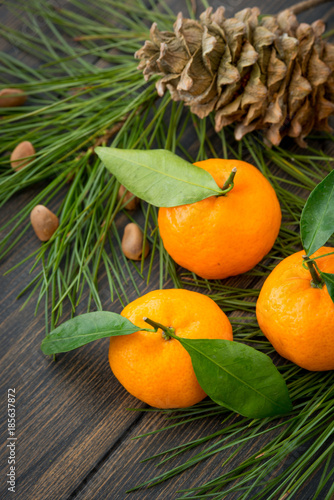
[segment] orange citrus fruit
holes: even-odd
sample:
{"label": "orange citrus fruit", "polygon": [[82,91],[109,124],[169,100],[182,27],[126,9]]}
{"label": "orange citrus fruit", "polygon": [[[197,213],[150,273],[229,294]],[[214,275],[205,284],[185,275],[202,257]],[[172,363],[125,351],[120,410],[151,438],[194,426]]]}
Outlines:
{"label": "orange citrus fruit", "polygon": [[[189,354],[176,339],[170,338],[166,340],[161,329],[156,332],[139,331],[134,334],[114,337],[110,338],[109,360],[112,371],[121,384],[134,396],[154,407],[163,408],[178,408],[190,406],[202,400],[206,395],[200,386],[194,372]],[[139,327],[153,329],[144,321],[144,317],[174,329],[176,335],[183,338],[200,339],[222,339],[233,340],[231,324],[226,316],[216,303],[207,296],[195,292],[179,289],[170,289],[153,291],[137,299],[125,307],[121,314]]]}
{"label": "orange citrus fruit", "polygon": [[176,263],[204,278],[211,279],[220,279],[240,274],[252,269],[271,249],[279,232],[281,221],[281,212],[276,193],[268,181],[258,169],[248,163],[236,160],[211,159],[194,163],[212,175],[219,187],[223,187],[233,168],[237,168],[233,189],[224,196],[213,196],[195,203],[175,207],[159,209],[158,223],[160,232],[165,248]]}
{"label": "orange citrus fruit", "polygon": [[[303,256],[305,252],[301,251],[288,257],[278,264],[265,281],[260,293],[257,303],[256,312],[259,325],[262,331],[280,355],[301,367],[313,371],[334,370],[334,304],[324,284],[322,288],[317,288],[313,286],[310,272],[303,263]],[[334,255],[315,260],[321,272],[334,273]],[[311,256],[315,257],[332,252],[334,248],[322,247]]]}

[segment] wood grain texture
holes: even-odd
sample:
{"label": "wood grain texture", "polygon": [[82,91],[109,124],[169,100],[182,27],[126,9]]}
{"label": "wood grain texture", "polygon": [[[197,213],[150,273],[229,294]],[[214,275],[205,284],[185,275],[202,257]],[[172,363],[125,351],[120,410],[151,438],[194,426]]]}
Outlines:
{"label": "wood grain texture", "polygon": [[[91,500],[110,499],[142,500],[146,499],[169,500],[176,498],[178,489],[199,485],[221,474],[221,463],[233,450],[223,451],[184,473],[149,490],[143,490],[127,495],[126,490],[154,476],[160,469],[155,469],[156,461],[140,464],[140,460],[193,439],[211,434],[221,429],[222,415],[217,415],[139,440],[132,440],[135,436],[161,428],[168,424],[166,415],[156,412],[131,412],[128,408],[147,408],[124,390],[112,375],[107,360],[108,340],[104,339],[70,353],[59,355],[56,362],[42,354],[39,346],[45,332],[43,304],[35,316],[35,298],[21,311],[25,296],[16,301],[16,295],[30,282],[29,266],[22,266],[4,277],[6,271],[39,247],[40,243],[30,227],[22,242],[14,248],[0,264],[1,392],[4,403],[8,387],[15,387],[17,392],[17,454],[18,462],[17,497],[24,500],[69,499]],[[37,187],[25,190],[8,203],[0,213],[0,226],[34,197]],[[0,38],[1,50],[14,54],[27,64],[38,65],[37,59],[17,49],[7,40]],[[12,10],[0,4],[0,20],[15,29],[21,29],[20,17]],[[263,13],[275,13],[293,4],[286,0],[266,2],[262,0],[257,2]],[[156,257],[150,286],[138,279],[137,283],[141,294],[158,287],[158,262]],[[312,500],[316,487],[316,478],[312,478],[297,495],[295,500]],[[3,446],[0,451],[1,467],[3,475],[0,491],[0,498],[7,498],[3,479],[7,470],[7,449]],[[260,286],[261,280],[250,277],[236,277],[229,281],[237,286]],[[250,4],[244,0],[228,0],[225,5],[228,16]],[[271,434],[248,444],[242,452],[246,455],[261,449]],[[329,8],[328,4],[299,17],[309,22],[326,14]],[[122,308],[119,299],[112,303],[107,292],[102,297],[104,309],[120,312]],[[1,442],[6,443],[7,427],[5,411],[2,411],[0,424]],[[189,129],[185,135],[190,151],[195,153],[197,146],[196,140]],[[182,9],[186,15],[185,2],[168,0],[175,12]],[[120,214],[117,222],[120,232],[128,219]],[[50,208],[57,209],[65,192],[61,192]],[[126,289],[131,301],[137,295],[128,283]],[[106,285],[106,276],[102,272],[99,282],[102,288]],[[173,460],[173,467],[181,463],[182,456]],[[216,9],[222,2],[214,0],[210,4]],[[189,450],[188,456],[193,456],[199,449]],[[234,500],[235,496],[230,494],[227,500]],[[282,466],[289,466],[289,457]],[[65,310],[64,319],[70,314]],[[83,302],[88,298],[84,293]]]}

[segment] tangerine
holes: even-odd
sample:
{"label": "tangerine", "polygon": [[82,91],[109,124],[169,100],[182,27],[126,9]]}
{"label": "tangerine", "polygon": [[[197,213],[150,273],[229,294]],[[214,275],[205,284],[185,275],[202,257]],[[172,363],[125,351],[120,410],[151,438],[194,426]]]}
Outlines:
{"label": "tangerine", "polygon": [[233,189],[224,196],[213,196],[192,204],[159,209],[158,222],[161,237],[166,250],[178,264],[204,278],[211,279],[220,279],[240,274],[250,270],[270,251],[277,237],[281,222],[281,210],[276,194],[269,182],[259,170],[250,164],[242,161],[219,159],[208,159],[194,164],[211,174],[219,187],[223,187],[233,168],[237,168]]}
{"label": "tangerine", "polygon": [[[301,367],[311,371],[322,371],[334,369],[334,304],[328,292],[325,284],[320,288],[313,286],[310,272],[303,264],[304,251],[300,251],[286,258],[277,265],[266,280],[262,288],[257,302],[256,311],[257,319],[261,330],[280,355]],[[334,274],[334,254],[316,260],[318,266],[321,271]],[[311,256],[318,257],[333,251],[331,247],[322,247]]]}
{"label": "tangerine", "polygon": [[[156,332],[142,330],[130,335],[111,337],[110,341],[109,358],[110,367],[118,380],[132,395],[154,407],[163,408],[178,408],[190,406],[202,400],[206,395],[196,379],[189,354],[176,339],[172,338],[167,339],[159,328]],[[168,289],[149,292],[126,306],[121,314],[136,325],[143,328],[151,328],[143,318],[148,317],[149,319],[172,328],[177,336],[185,338],[225,339],[233,340],[231,324],[226,316],[214,301],[208,297],[196,292],[179,289]]]}

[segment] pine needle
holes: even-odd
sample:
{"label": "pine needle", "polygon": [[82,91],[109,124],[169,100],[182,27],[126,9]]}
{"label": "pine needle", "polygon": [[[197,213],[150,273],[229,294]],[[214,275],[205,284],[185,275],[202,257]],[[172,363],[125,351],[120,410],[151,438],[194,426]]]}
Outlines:
{"label": "pine needle", "polygon": [[[128,303],[128,285],[139,295],[141,288],[150,285],[154,268],[160,287],[173,286],[196,290],[209,295],[229,314],[236,339],[271,355],[275,352],[260,331],[254,316],[256,300],[262,281],[282,258],[300,249],[299,220],[307,195],[333,167],[333,157],[316,147],[319,143],[330,144],[334,139],[330,134],[312,135],[307,150],[302,151],[293,146],[268,149],[256,131],[236,144],[233,135],[233,127],[227,127],[218,134],[213,131],[212,117],[200,120],[180,103],[172,102],[168,94],[158,100],[154,81],[145,83],[133,55],[149,36],[149,26],[156,21],[161,30],[170,30],[175,17],[164,1],[146,3],[142,0],[98,0],[91,6],[81,0],[70,0],[65,8],[55,8],[42,0],[20,1],[14,7],[10,1],[5,2],[21,19],[25,29],[18,31],[0,24],[0,35],[20,50],[36,56],[40,64],[29,67],[17,57],[4,53],[2,59],[0,90],[14,80],[28,94],[28,105],[13,109],[2,109],[0,157],[0,206],[5,207],[7,202],[29,186],[36,186],[36,196],[1,227],[0,259],[4,259],[30,229],[28,222],[31,209],[40,203],[54,206],[60,219],[59,228],[52,238],[13,266],[12,270],[31,261],[32,280],[19,294],[26,297],[23,306],[35,297],[37,310],[44,302],[46,333],[54,328],[68,307],[72,316],[79,310],[101,309],[106,301]],[[267,258],[246,275],[248,287],[238,287],[238,277],[227,280],[204,280],[179,268],[165,251],[157,229],[157,209],[142,202],[142,229],[151,246],[150,258],[137,265],[128,262],[121,251],[119,219],[134,220],[121,201],[117,201],[118,183],[103,167],[94,153],[94,146],[103,144],[124,148],[166,148],[193,162],[211,157],[237,158],[254,163],[275,187],[282,209],[283,221],[279,237]],[[286,419],[268,419],[257,421],[234,416],[227,410],[209,401],[175,412],[165,412],[167,425],[151,433],[166,431],[217,415],[224,417],[220,431],[171,448],[148,459],[156,460],[161,472],[135,488],[147,487],[173,477],[223,451],[230,450],[223,472],[207,483],[180,493],[179,499],[220,499],[231,492],[245,499],[291,498],[320,467],[321,471],[315,497],[329,499],[334,492],[331,482],[333,477],[333,373],[312,373],[280,360],[279,369],[287,382],[295,408]],[[37,152],[36,159],[20,171],[14,172],[9,165],[9,152],[17,145],[18,140],[31,140]],[[243,447],[265,433],[271,436],[266,445],[243,460]],[[170,465],[170,460],[196,448],[200,450],[177,466]],[[99,290],[100,279],[104,276],[109,290]],[[188,133],[199,139],[189,149]],[[193,3],[188,1],[190,16],[194,16]]]}

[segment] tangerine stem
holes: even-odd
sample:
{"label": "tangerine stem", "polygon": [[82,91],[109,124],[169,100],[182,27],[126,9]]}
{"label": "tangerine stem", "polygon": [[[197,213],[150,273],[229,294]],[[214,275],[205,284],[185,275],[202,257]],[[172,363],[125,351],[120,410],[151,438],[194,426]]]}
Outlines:
{"label": "tangerine stem", "polygon": [[313,287],[322,288],[323,284],[323,281],[319,275],[316,269],[315,264],[307,255],[303,255],[303,258],[307,265],[311,275],[312,279],[311,284]]}
{"label": "tangerine stem", "polygon": [[163,330],[163,336],[165,339],[166,340],[170,340],[171,337],[174,337],[175,330],[171,327],[167,327],[146,317],[144,317],[143,320],[154,328],[156,332],[159,329]]}
{"label": "tangerine stem", "polygon": [[225,195],[226,194],[233,189],[234,185],[234,178],[236,174],[238,168],[234,167],[233,166],[232,170],[224,184],[222,188],[223,193],[222,191],[221,195]]}

